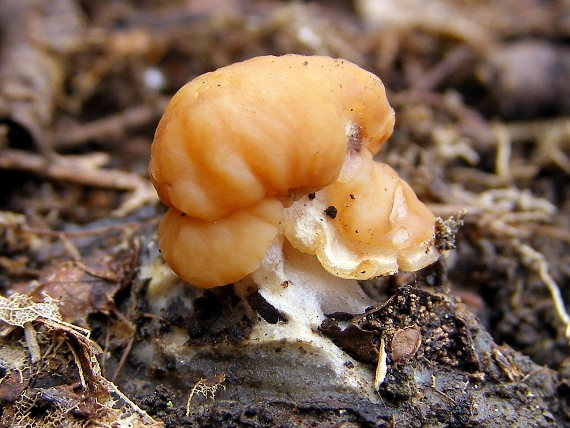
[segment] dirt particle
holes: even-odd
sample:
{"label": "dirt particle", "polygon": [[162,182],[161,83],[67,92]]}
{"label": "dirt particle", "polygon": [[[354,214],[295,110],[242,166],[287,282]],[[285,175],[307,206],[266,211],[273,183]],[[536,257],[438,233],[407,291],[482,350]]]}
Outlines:
{"label": "dirt particle", "polygon": [[332,219],[335,219],[337,215],[338,211],[336,207],[332,206],[328,206],[324,211],[326,215]]}

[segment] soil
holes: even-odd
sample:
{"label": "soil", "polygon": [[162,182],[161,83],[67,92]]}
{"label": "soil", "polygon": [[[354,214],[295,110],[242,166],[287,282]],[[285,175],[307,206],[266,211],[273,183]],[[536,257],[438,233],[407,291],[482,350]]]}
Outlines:
{"label": "soil", "polygon": [[[570,301],[570,18],[569,1],[511,0],[427,0],[423,2],[389,0],[281,1],[274,0],[144,1],[4,0],[0,8],[0,284],[0,426],[86,426],[100,424],[124,426],[395,426],[570,426],[570,320],[565,303]],[[246,374],[229,365],[225,346],[240,346],[259,322],[284,323],[282,315],[255,293],[245,299],[231,287],[173,300],[161,316],[154,314],[147,293],[150,281],[140,274],[155,262],[156,225],[164,211],[146,175],[153,132],[167,102],[177,89],[195,76],[252,56],[285,53],[315,54],[346,58],[382,78],[397,119],[395,132],[376,158],[394,167],[438,217],[456,219],[439,225],[446,257],[420,273],[403,273],[361,284],[377,304],[362,314],[331,314],[318,330],[373,374],[382,360],[387,365],[376,400],[353,393],[289,394],[256,385],[255,370]],[[164,351],[145,361],[143,351],[181,332],[188,335],[187,349],[208,351],[216,367],[228,364],[225,374],[204,363],[183,374],[182,357]],[[189,391],[196,392],[189,412]]]}

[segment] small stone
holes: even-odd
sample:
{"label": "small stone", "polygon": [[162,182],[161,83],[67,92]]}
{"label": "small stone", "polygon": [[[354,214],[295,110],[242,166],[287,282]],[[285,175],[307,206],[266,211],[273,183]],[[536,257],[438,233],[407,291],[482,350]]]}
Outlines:
{"label": "small stone", "polygon": [[405,328],[395,332],[392,339],[390,349],[390,356],[392,361],[396,362],[400,360],[410,358],[415,354],[419,347],[421,342],[421,334],[417,328]]}

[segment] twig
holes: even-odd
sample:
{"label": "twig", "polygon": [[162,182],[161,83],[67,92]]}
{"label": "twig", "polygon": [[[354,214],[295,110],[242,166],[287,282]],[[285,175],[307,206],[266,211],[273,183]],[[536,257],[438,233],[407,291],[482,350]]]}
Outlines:
{"label": "twig", "polygon": [[435,375],[432,374],[431,377],[431,385],[430,385],[436,393],[450,401],[454,404],[456,404],[456,401],[451,397],[442,391],[436,388],[436,379]]}
{"label": "twig", "polygon": [[520,372],[517,368],[510,360],[506,355],[501,352],[498,348],[494,347],[491,354],[493,358],[499,367],[511,382],[514,382],[517,377],[521,376]]}
{"label": "twig", "polygon": [[116,380],[126,362],[127,358],[131,351],[133,346],[136,334],[134,333],[133,333],[127,345],[115,370],[111,379],[111,380],[114,384]]}
{"label": "twig", "polygon": [[495,165],[495,171],[497,175],[503,183],[508,183],[512,177],[510,166],[511,150],[511,139],[507,129],[504,125],[496,123],[491,127],[497,138],[497,151]]}
{"label": "twig", "polygon": [[103,153],[97,153],[81,156],[65,156],[57,155],[51,156],[49,160],[45,157],[36,154],[14,149],[5,149],[0,152],[0,169],[8,169],[25,171],[48,177],[54,180],[58,180],[95,187],[131,191],[130,195],[113,214],[117,216],[122,216],[147,203],[159,201],[151,182],[137,174],[114,169],[101,169],[102,166],[108,162],[109,156]]}
{"label": "twig", "polygon": [[[61,231],[46,229],[31,227],[19,224],[15,225],[21,232],[34,234],[40,236],[53,237],[58,238],[63,235],[69,238],[80,238],[95,235],[100,235],[124,229],[133,228],[135,231],[142,226],[140,222],[128,222],[119,224],[100,227],[90,229],[86,229],[74,231]],[[149,220],[149,224],[157,223],[158,219],[154,218]]]}
{"label": "twig", "polygon": [[428,71],[415,82],[412,83],[412,89],[431,90],[437,87],[445,79],[457,70],[460,66],[464,66],[466,62],[473,58],[474,54],[473,50],[468,45],[461,45],[453,49],[447,54],[445,58]]}
{"label": "twig", "polygon": [[522,143],[531,142],[541,138],[542,135],[555,128],[566,127],[570,126],[570,117],[560,117],[551,119],[520,122],[511,122],[505,125],[510,137],[514,143]]}
{"label": "twig", "polygon": [[84,124],[73,126],[69,129],[68,125],[63,129],[58,131],[53,140],[53,146],[58,149],[74,147],[82,144],[88,141],[123,137],[128,129],[140,127],[159,119],[162,112],[166,106],[167,101],[162,99],[155,105],[144,104],[127,109],[117,114],[101,119]]}

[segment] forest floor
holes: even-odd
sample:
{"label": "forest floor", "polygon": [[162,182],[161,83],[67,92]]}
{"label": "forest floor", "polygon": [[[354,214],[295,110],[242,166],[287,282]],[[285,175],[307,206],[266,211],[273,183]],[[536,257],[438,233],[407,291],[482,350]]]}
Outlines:
{"label": "forest floor", "polygon": [[[0,341],[0,423],[4,426],[48,426],[55,421],[65,425],[132,426],[296,426],[316,423],[329,426],[502,426],[570,426],[570,318],[565,307],[570,300],[570,5],[569,1],[512,0],[364,0],[308,1],[246,0],[138,1],[0,1],[0,243]],[[439,266],[418,275],[402,274],[376,281],[378,307],[369,320],[353,320],[361,331],[378,327],[388,312],[398,315],[411,296],[442,316],[441,327],[455,347],[452,353],[430,357],[433,348],[423,348],[424,361],[451,366],[424,396],[426,401],[439,400],[440,413],[426,416],[405,387],[413,376],[406,365],[390,372],[381,395],[383,406],[353,401],[333,404],[288,402],[237,405],[230,392],[231,377],[194,378],[204,396],[219,390],[222,403],[209,400],[193,414],[186,411],[187,390],[178,390],[166,367],[144,367],[130,355],[137,342],[180,322],[173,317],[150,327],[153,315],[146,312],[139,274],[163,209],[146,174],[155,127],[168,100],[184,83],[203,73],[255,55],[314,54],[345,58],[381,77],[396,115],[396,130],[376,158],[395,168],[436,215],[445,219],[464,211],[463,224],[456,233],[456,247]],[[489,389],[464,401],[438,385],[457,380],[459,369],[462,379]],[[435,327],[417,324],[424,340],[437,334]],[[517,416],[521,405],[541,411]],[[504,400],[495,406],[483,396]]]}

